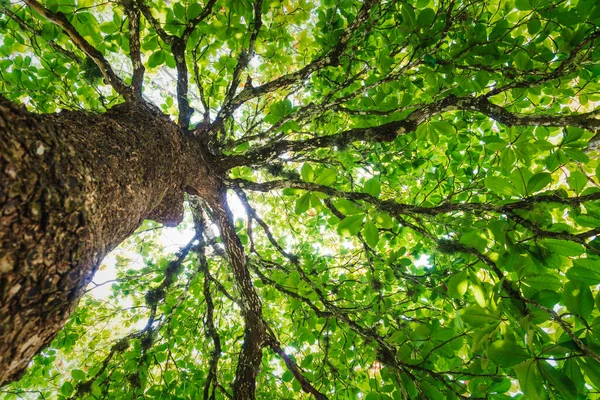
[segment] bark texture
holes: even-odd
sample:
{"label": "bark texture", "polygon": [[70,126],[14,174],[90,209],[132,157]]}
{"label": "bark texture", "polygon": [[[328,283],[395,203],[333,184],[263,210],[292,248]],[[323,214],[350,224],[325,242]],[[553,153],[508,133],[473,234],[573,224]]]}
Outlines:
{"label": "bark texture", "polygon": [[260,366],[262,359],[262,350],[265,344],[265,325],[262,316],[262,302],[252,283],[252,278],[247,267],[247,261],[243,246],[235,230],[233,215],[228,207],[226,199],[226,193],[224,189],[220,189],[207,199],[217,218],[222,238],[229,258],[237,292],[240,299],[241,312],[244,319],[244,341],[239,355],[233,387],[234,399],[245,400],[255,399],[256,379],[260,371]]}
{"label": "bark texture", "polygon": [[75,307],[103,257],[129,235],[147,218],[169,225],[176,225],[183,217],[183,195],[185,188],[194,188],[194,193],[202,193],[208,171],[200,146],[182,134],[169,118],[140,103],[126,103],[116,106],[104,114],[65,112],[49,115],[35,115],[0,98],[0,385],[17,379],[25,369],[33,356],[52,340]]}

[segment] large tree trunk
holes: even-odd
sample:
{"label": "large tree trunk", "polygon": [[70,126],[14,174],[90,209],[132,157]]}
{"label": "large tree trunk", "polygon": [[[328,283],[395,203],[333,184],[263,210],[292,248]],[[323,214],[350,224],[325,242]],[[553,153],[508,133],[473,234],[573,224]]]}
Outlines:
{"label": "large tree trunk", "polygon": [[120,104],[104,114],[65,112],[49,115],[35,115],[0,99],[0,385],[18,378],[36,353],[52,340],[73,310],[105,254],[111,250],[134,231],[144,219],[149,218],[173,226],[181,220],[183,212],[183,191],[189,186],[200,192],[207,181],[207,167],[198,144],[184,135],[169,118],[142,104]]}

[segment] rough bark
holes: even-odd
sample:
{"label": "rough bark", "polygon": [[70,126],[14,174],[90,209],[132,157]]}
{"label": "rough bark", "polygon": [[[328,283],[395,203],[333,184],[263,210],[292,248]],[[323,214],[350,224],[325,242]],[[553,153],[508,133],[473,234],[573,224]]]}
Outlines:
{"label": "rough bark", "polygon": [[243,246],[235,231],[233,216],[226,203],[226,191],[220,187],[213,196],[206,198],[217,218],[223,241],[228,254],[236,287],[240,301],[241,312],[244,319],[244,341],[239,355],[233,387],[233,395],[235,399],[244,400],[255,399],[256,383],[262,359],[262,350],[265,344],[265,327],[262,315],[262,302],[252,283],[252,278],[247,266],[247,261]]}
{"label": "rough bark", "polygon": [[183,194],[187,187],[201,195],[207,182],[208,167],[198,143],[184,136],[169,118],[141,103],[123,103],[103,114],[65,112],[49,115],[35,115],[0,98],[0,385],[17,379],[25,369],[33,356],[51,341],[75,307],[103,257],[136,229],[144,219],[152,219],[172,226],[181,221],[183,213]]}

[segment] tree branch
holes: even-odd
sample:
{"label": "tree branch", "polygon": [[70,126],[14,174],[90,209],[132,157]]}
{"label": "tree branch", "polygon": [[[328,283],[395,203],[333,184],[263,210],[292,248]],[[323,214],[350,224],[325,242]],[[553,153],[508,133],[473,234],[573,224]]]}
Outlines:
{"label": "tree branch", "polygon": [[130,54],[133,70],[132,84],[134,93],[137,99],[142,100],[143,81],[145,69],[141,60],[140,37],[140,11],[135,1],[127,0],[124,4],[125,11],[128,17],[129,23],[129,40]]}
{"label": "tree branch", "polygon": [[501,87],[496,88],[488,92],[484,97],[488,98],[514,88],[526,88],[535,86],[558,78],[564,75],[572,67],[576,64],[576,57],[583,48],[588,44],[592,44],[596,39],[600,37],[600,30],[597,30],[589,35],[571,50],[568,57],[563,60],[556,69],[536,80],[530,81],[515,81]]}
{"label": "tree branch", "polygon": [[203,21],[211,14],[213,7],[217,0],[209,0],[204,7],[200,14],[188,22],[187,26],[182,34],[181,38],[185,43],[189,39],[195,28],[199,23]]}
{"label": "tree branch", "polygon": [[[27,24],[16,14],[9,9],[4,5],[2,5],[2,11],[8,15],[12,19],[25,31],[33,34],[38,37],[42,37],[42,32],[38,29],[33,28]],[[75,62],[79,64],[83,61],[77,54],[64,48],[58,44],[53,40],[49,40],[51,41],[46,41],[52,49]]]}
{"label": "tree branch", "polygon": [[133,90],[122,81],[116,74],[108,62],[100,52],[86,41],[77,31],[62,12],[55,13],[49,10],[35,0],[24,0],[27,5],[33,10],[58,26],[66,33],[76,46],[91,58],[101,71],[107,83],[113,87],[115,91],[126,99],[131,101],[135,100],[135,96]]}
{"label": "tree branch", "polygon": [[303,374],[301,370],[291,357],[284,352],[278,340],[273,334],[269,334],[267,340],[269,345],[271,349],[283,359],[289,371],[291,371],[294,376],[299,383],[303,391],[307,393],[312,394],[316,399],[321,400],[327,400],[327,396],[326,396],[315,388],[311,383]]}
{"label": "tree branch", "polygon": [[256,0],[254,4],[254,18],[253,29],[249,29],[250,35],[249,45],[247,50],[242,50],[239,55],[237,64],[234,70],[230,85],[224,100],[224,106],[220,111],[216,119],[218,120],[222,119],[220,114],[227,109],[227,106],[234,97],[240,82],[240,75],[247,67],[255,52],[255,44],[257,37],[262,25],[262,4],[263,0]]}
{"label": "tree branch", "polygon": [[223,158],[222,168],[229,169],[236,166],[245,165],[258,165],[263,164],[287,152],[300,152],[320,148],[334,148],[357,141],[368,142],[391,142],[397,137],[414,131],[418,126],[432,117],[448,111],[469,111],[481,113],[498,122],[508,126],[540,126],[563,127],[569,126],[592,130],[600,130],[600,118],[595,118],[597,111],[582,114],[566,115],[524,115],[511,112],[500,106],[493,104],[485,97],[458,97],[450,95],[448,97],[420,108],[409,114],[405,119],[367,128],[355,128],[331,135],[317,137],[305,140],[280,140],[256,149],[243,155]]}
{"label": "tree branch", "polygon": [[343,31],[336,45],[326,54],[318,58],[297,71],[280,77],[257,87],[247,86],[227,104],[224,104],[221,114],[221,119],[215,119],[215,124],[220,124],[222,120],[227,119],[239,106],[252,99],[277,90],[281,88],[295,84],[300,83],[313,73],[325,67],[337,65],[348,44],[353,33],[357,31],[360,26],[367,21],[371,10],[375,4],[379,3],[379,0],[365,0],[355,19]]}
{"label": "tree branch", "polygon": [[152,15],[151,11],[144,2],[144,0],[137,0],[137,3],[142,13],[163,41],[171,47],[171,51],[175,59],[177,74],[177,94],[178,110],[179,114],[178,119],[178,125],[186,131],[189,127],[190,120],[194,110],[189,106],[188,91],[189,79],[187,66],[185,58],[185,53],[187,41],[198,23],[207,18],[211,12],[216,0],[209,0],[199,15],[188,23],[181,37],[168,34],[160,25],[159,21]]}
{"label": "tree branch", "polygon": [[233,396],[237,399],[254,399],[256,384],[256,380],[262,358],[262,349],[265,343],[265,327],[262,315],[262,302],[254,287],[247,265],[247,261],[243,246],[236,233],[232,214],[227,203],[226,192],[223,188],[216,193],[207,200],[211,209],[217,218],[222,240],[226,248],[240,300],[241,313],[244,319],[244,341],[239,355],[233,389]]}

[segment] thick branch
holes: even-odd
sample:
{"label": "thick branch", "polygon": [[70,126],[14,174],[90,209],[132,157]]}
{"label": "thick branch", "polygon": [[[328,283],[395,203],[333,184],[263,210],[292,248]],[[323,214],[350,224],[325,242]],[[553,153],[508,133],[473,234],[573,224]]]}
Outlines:
{"label": "thick branch", "polygon": [[[2,6],[2,11],[15,21],[23,31],[29,32],[33,34],[38,37],[42,37],[42,32],[38,29],[33,28],[27,24],[17,15],[5,6]],[[50,40],[46,42],[52,49],[68,58],[77,63],[81,63],[83,60],[78,55],[71,51],[64,48],[58,44],[54,40]]]}
{"label": "thick branch", "polygon": [[189,105],[188,92],[189,79],[187,66],[185,58],[186,44],[196,25],[210,15],[215,0],[209,1],[198,16],[188,23],[181,37],[169,34],[161,27],[159,22],[152,14],[150,9],[144,2],[144,0],[136,0],[139,8],[146,19],[165,43],[171,46],[171,51],[175,59],[177,74],[177,92],[178,110],[179,114],[178,119],[178,125],[185,130],[188,129],[193,110]]}
{"label": "thick branch", "polygon": [[185,57],[185,51],[186,45],[184,40],[180,38],[175,38],[172,43],[171,48],[175,59],[177,72],[177,96],[179,116],[178,117],[178,125],[185,130],[188,129],[193,110],[189,105],[188,92],[188,86],[189,82],[188,73]]}
{"label": "thick branch", "polygon": [[593,193],[576,197],[561,197],[555,194],[543,194],[527,197],[515,202],[502,205],[495,205],[487,203],[445,203],[437,206],[427,207],[412,205],[389,200],[381,200],[367,193],[353,192],[345,192],[328,186],[307,182],[288,180],[278,180],[259,183],[241,179],[233,179],[229,181],[233,186],[254,191],[265,192],[289,188],[325,193],[333,197],[343,198],[354,201],[364,201],[376,205],[382,210],[405,214],[416,213],[414,214],[435,215],[459,211],[465,212],[474,211],[492,211],[502,213],[523,209],[529,209],[538,203],[556,203],[575,206],[588,201],[600,200],[600,192]]}
{"label": "thick branch", "polygon": [[298,152],[321,148],[333,148],[357,141],[370,142],[387,142],[392,141],[397,137],[414,131],[418,126],[432,117],[448,111],[468,111],[479,112],[498,122],[508,126],[541,126],[564,127],[570,126],[593,130],[600,130],[600,119],[595,118],[597,111],[582,114],[568,115],[523,115],[511,112],[504,108],[494,104],[484,97],[458,97],[450,95],[442,100],[429,104],[414,111],[404,119],[377,126],[364,128],[354,128],[332,135],[317,137],[305,140],[280,140],[259,148],[244,155],[225,158],[223,164],[223,168],[230,168],[241,165],[260,165],[288,152]]}
{"label": "thick branch", "polygon": [[255,399],[256,380],[262,358],[262,349],[265,343],[265,328],[262,316],[262,303],[253,285],[247,265],[247,261],[243,246],[235,231],[234,220],[227,203],[225,190],[219,189],[218,193],[207,200],[214,214],[217,218],[222,240],[225,245],[230,262],[236,286],[240,300],[240,306],[245,325],[244,330],[244,342],[239,355],[232,395],[237,399]]}
{"label": "thick branch", "polygon": [[313,73],[325,67],[337,65],[342,55],[346,49],[352,35],[362,24],[366,22],[373,7],[380,0],[365,0],[356,17],[344,30],[335,46],[327,53],[295,72],[282,76],[257,87],[248,85],[235,97],[229,103],[224,105],[222,112],[222,118],[214,123],[216,123],[229,117],[239,106],[252,99],[277,90],[284,87],[301,83]]}
{"label": "thick branch", "polygon": [[132,86],[137,99],[142,99],[143,80],[145,69],[141,60],[140,39],[140,9],[134,1],[128,1],[124,3],[129,22],[129,36],[130,56],[133,68]]}
{"label": "thick branch", "polygon": [[70,38],[76,46],[90,57],[102,72],[106,82],[112,86],[114,90],[128,100],[134,100],[135,96],[133,90],[122,81],[116,74],[108,62],[101,53],[84,39],[77,31],[62,12],[55,13],[47,9],[35,0],[25,0],[25,3],[35,11],[60,27]]}
{"label": "thick branch", "polygon": [[195,197],[194,201],[189,201],[192,212],[196,235],[199,241],[200,246],[197,252],[198,258],[198,270],[204,274],[203,287],[204,299],[206,303],[206,317],[204,323],[207,335],[213,342],[213,347],[209,367],[209,372],[205,383],[203,396],[204,400],[215,399],[215,390],[217,386],[217,369],[222,350],[220,337],[214,323],[214,305],[210,285],[209,268],[205,252],[206,242],[204,233],[206,228],[206,223],[202,207],[202,201]]}

